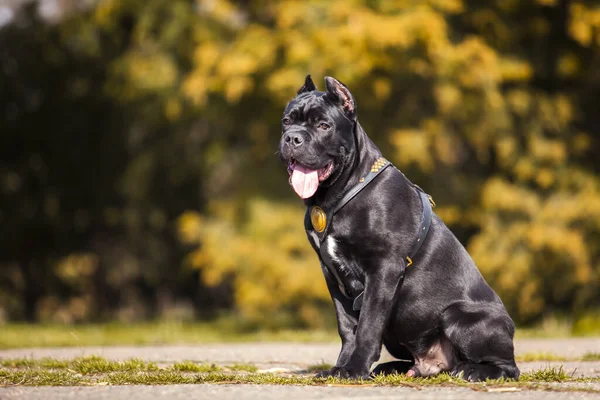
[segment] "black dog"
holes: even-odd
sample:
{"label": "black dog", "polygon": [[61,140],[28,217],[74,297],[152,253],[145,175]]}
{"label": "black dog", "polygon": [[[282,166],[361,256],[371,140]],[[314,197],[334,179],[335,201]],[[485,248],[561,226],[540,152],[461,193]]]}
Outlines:
{"label": "black dog", "polygon": [[279,149],[282,161],[289,166],[290,182],[307,207],[305,222],[308,239],[319,257],[324,275],[335,306],[342,347],[335,367],[318,376],[369,377],[371,365],[379,359],[382,343],[395,358],[411,362],[392,362],[378,366],[374,373],[405,373],[410,376],[431,376],[443,371],[474,381],[503,377],[519,378],[519,371],[515,363],[513,346],[514,324],[500,299],[484,280],[468,253],[442,221],[433,214],[427,196],[386,160],[358,123],[354,98],[346,86],[334,78],[326,77],[326,92],[319,92],[309,76],[295,98],[286,107],[282,121],[283,131]]}

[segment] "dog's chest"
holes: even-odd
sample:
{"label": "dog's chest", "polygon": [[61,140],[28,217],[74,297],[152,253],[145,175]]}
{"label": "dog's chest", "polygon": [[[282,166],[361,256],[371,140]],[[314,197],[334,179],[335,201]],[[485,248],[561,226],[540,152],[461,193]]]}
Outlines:
{"label": "dog's chest", "polygon": [[330,267],[335,267],[337,271],[343,273],[348,270],[348,255],[345,255],[338,241],[334,236],[330,235],[325,238],[325,239],[320,249],[320,253],[322,258],[326,264]]}
{"label": "dog's chest", "polygon": [[349,297],[354,297],[364,290],[364,281],[363,272],[357,259],[351,248],[342,236],[338,236],[330,234],[321,239],[314,230],[308,230],[308,237],[315,250],[319,255],[324,267],[331,275],[336,280],[338,285],[344,294]]}

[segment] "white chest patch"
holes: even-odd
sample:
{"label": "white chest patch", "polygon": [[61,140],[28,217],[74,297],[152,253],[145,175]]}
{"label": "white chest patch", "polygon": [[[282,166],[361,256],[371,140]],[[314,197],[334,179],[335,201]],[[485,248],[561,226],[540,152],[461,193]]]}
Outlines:
{"label": "white chest patch", "polygon": [[331,259],[336,265],[339,270],[342,271],[344,270],[343,264],[340,259],[337,252],[337,243],[335,239],[331,236],[328,236],[326,240],[326,250]]}

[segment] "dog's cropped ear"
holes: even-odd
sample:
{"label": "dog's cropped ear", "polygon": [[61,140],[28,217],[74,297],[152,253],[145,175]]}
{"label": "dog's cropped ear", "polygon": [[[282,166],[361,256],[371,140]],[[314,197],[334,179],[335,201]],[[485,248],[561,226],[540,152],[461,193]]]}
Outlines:
{"label": "dog's cropped ear", "polygon": [[334,78],[327,76],[325,78],[327,91],[327,95],[333,100],[339,104],[347,115],[353,120],[356,116],[356,104],[354,99],[348,88],[342,83]]}
{"label": "dog's cropped ear", "polygon": [[306,76],[304,85],[299,89],[297,93],[298,95],[302,93],[318,90],[311,78],[310,74]]}

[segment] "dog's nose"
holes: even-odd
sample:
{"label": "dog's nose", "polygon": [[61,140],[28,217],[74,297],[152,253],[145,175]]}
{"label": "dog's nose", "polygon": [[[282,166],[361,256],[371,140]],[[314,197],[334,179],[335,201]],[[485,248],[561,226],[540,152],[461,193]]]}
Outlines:
{"label": "dog's nose", "polygon": [[303,143],[304,139],[300,134],[297,134],[291,133],[286,135],[285,139],[286,143],[293,146],[294,147],[298,147]]}

